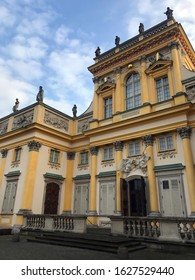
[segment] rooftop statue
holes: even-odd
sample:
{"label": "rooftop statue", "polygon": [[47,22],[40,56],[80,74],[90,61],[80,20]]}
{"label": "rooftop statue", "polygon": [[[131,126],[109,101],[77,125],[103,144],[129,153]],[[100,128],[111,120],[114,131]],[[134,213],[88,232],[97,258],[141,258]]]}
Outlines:
{"label": "rooftop statue", "polygon": [[41,102],[43,102],[44,91],[41,85],[39,88],[39,91],[36,98],[36,101]]}
{"label": "rooftop statue", "polygon": [[167,6],[167,10],[164,14],[168,15],[167,16],[167,19],[171,19],[173,16],[173,10],[172,10],[168,7]]}
{"label": "rooftop statue", "polygon": [[115,45],[118,46],[119,46],[120,42],[120,37],[118,36],[116,36],[115,41]]}
{"label": "rooftop statue", "polygon": [[95,52],[95,56],[97,57],[101,54],[101,50],[99,46],[98,46]]}
{"label": "rooftop statue", "polygon": [[144,31],[144,27],[143,23],[140,23],[139,28],[139,34],[142,34]]}
{"label": "rooftop statue", "polygon": [[75,104],[72,109],[73,115],[73,117],[77,117],[77,106]]}
{"label": "rooftop statue", "polygon": [[19,101],[16,97],[16,101],[14,106],[13,107],[13,111],[14,113],[18,111],[19,103]]}

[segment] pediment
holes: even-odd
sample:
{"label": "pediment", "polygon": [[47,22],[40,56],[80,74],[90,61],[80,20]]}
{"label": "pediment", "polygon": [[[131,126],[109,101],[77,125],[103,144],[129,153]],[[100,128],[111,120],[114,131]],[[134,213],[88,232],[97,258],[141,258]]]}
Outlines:
{"label": "pediment", "polygon": [[159,60],[157,61],[156,61],[147,69],[145,71],[146,74],[151,74],[159,70],[162,70],[167,68],[171,66],[173,62],[171,61],[173,60]]}
{"label": "pediment", "polygon": [[106,82],[102,84],[101,84],[98,89],[97,91],[100,92],[106,91],[114,88],[115,87],[115,83],[112,83]]}

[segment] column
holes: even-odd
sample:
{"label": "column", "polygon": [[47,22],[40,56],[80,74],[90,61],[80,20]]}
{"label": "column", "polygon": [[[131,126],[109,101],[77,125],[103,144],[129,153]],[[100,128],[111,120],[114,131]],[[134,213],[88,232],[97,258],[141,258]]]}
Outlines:
{"label": "column", "polygon": [[122,111],[122,102],[124,101],[124,97],[122,96],[121,85],[121,69],[120,67],[116,67],[118,68],[114,69],[114,73],[116,74],[116,84],[115,95],[113,96],[114,98],[114,103],[113,101],[114,105],[115,103],[114,114],[116,114]]}
{"label": "column", "polygon": [[141,95],[142,105],[143,105],[141,109],[141,113],[144,114],[150,113],[151,109],[151,104],[149,98],[148,81],[149,80],[150,82],[150,80],[146,74],[145,71],[147,68],[146,60],[147,62],[146,56],[142,56],[140,57],[141,69],[141,76],[142,74],[141,81]]}
{"label": "column", "polygon": [[143,137],[144,142],[146,146],[146,155],[150,158],[147,163],[147,169],[149,188],[150,206],[150,215],[159,215],[158,197],[157,190],[156,179],[154,169],[154,159],[153,148],[154,136],[152,135],[147,135]]}
{"label": "column", "polygon": [[[96,198],[97,192],[97,184],[96,180],[97,170],[97,163],[98,147],[94,146],[90,148],[91,158],[91,177],[89,193],[89,215],[97,215],[97,196]],[[96,224],[96,218],[91,218],[90,221],[92,224]]]}
{"label": "column", "polygon": [[5,167],[6,163],[6,159],[8,151],[7,149],[3,149],[2,151],[1,149],[2,161],[1,159],[0,172],[0,190],[2,186],[2,183],[4,175]]}
{"label": "column", "polygon": [[187,180],[188,184],[189,196],[191,207],[191,215],[194,216],[195,216],[195,177],[194,164],[191,146],[190,139],[190,138],[192,131],[191,127],[183,127],[177,130],[182,139],[183,145],[184,154],[186,171]]}
{"label": "column", "polygon": [[117,215],[121,215],[121,187],[120,183],[122,175],[122,171],[119,170],[120,164],[123,157],[123,142],[119,141],[115,142],[114,144],[116,152],[116,185],[116,209],[115,214]]}
{"label": "column", "polygon": [[73,180],[74,168],[75,152],[67,152],[67,158],[66,175],[64,199],[64,207],[63,214],[71,214],[72,204],[73,185]]}
{"label": "column", "polygon": [[181,70],[180,66],[178,50],[179,48],[179,43],[177,42],[172,42],[170,45],[172,57],[173,63],[173,69],[175,85],[175,93],[182,92],[181,74]]}
{"label": "column", "polygon": [[34,187],[35,183],[37,166],[38,160],[38,153],[41,146],[40,142],[32,141],[28,143],[29,150],[29,154],[28,161],[26,169],[26,175],[24,183],[24,187],[22,201],[21,208],[17,214],[32,213],[32,207],[33,197]]}
{"label": "column", "polygon": [[99,84],[99,79],[98,77],[94,77],[93,79],[94,85],[94,89],[93,106],[93,118],[91,122],[90,123],[90,128],[94,128],[98,126],[99,114],[99,97],[97,92]]}

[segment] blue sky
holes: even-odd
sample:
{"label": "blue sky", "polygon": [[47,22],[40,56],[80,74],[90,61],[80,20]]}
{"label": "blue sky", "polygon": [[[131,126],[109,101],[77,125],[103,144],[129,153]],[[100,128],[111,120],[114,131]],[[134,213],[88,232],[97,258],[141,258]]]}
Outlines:
{"label": "blue sky", "polygon": [[78,114],[83,113],[91,103],[93,96],[93,87],[92,76],[86,68],[94,63],[94,50],[99,46],[103,52],[114,46],[115,35],[119,36],[123,42],[138,34],[138,27],[140,22],[144,22],[145,30],[166,19],[164,13],[168,6],[174,10],[174,18],[181,23],[195,48],[195,0],[161,0],[78,0],[0,0],[0,113],[0,117],[10,114],[16,98],[20,100],[19,110],[35,102],[39,86],[44,86],[44,103],[49,105],[67,114],[72,115],[72,106],[77,103]]}

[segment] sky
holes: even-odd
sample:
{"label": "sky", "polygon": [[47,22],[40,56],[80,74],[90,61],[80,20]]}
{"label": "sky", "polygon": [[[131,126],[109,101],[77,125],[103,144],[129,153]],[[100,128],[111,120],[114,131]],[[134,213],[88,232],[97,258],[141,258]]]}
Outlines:
{"label": "sky", "polygon": [[92,74],[86,69],[94,63],[95,50],[99,46],[102,53],[115,46],[114,41],[117,34],[120,38],[121,43],[138,34],[139,22],[143,23],[146,30],[154,25],[166,20],[165,12],[168,6],[174,11],[173,15],[176,21],[181,23],[195,49],[195,0],[189,0],[111,0],[0,0],[0,118],[12,113],[12,108],[17,97],[20,101],[19,110],[36,102],[36,96],[41,85],[44,90],[44,103],[72,117],[72,107],[76,103],[79,115],[86,111],[93,98],[94,85],[92,79]]}

